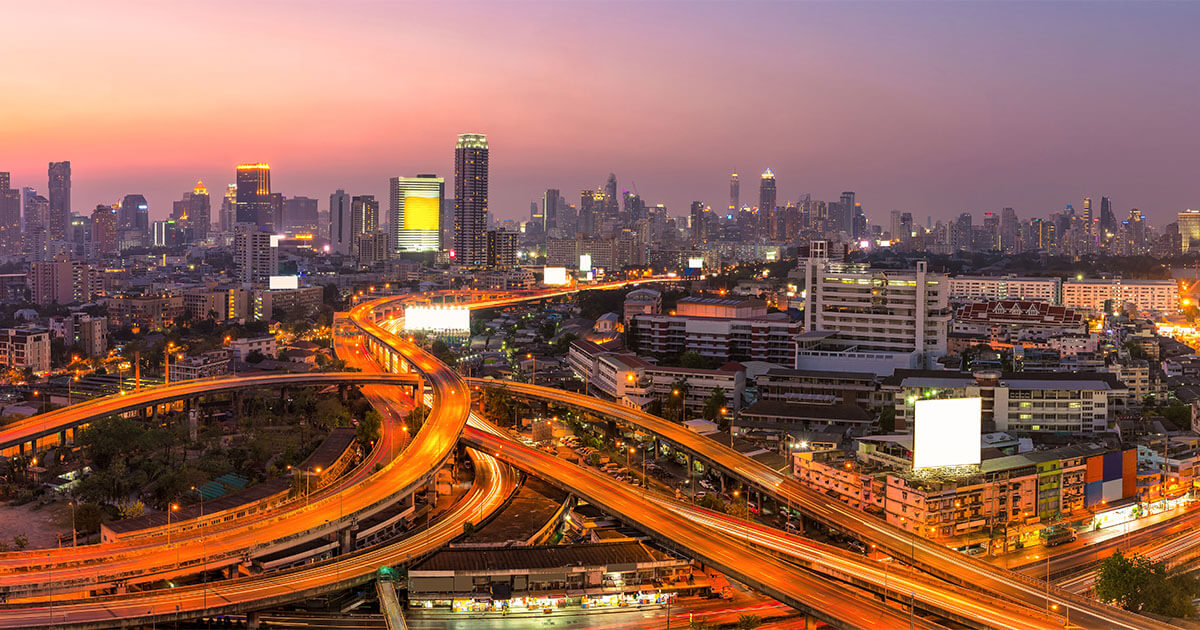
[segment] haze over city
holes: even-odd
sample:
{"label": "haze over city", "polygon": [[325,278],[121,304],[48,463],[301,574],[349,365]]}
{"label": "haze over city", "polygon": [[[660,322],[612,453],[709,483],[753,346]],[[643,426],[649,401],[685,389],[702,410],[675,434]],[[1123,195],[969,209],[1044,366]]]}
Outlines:
{"label": "haze over city", "polygon": [[853,189],[874,223],[893,209],[941,218],[1011,206],[1022,216],[1045,215],[1088,196],[1110,195],[1119,216],[1135,206],[1158,225],[1196,202],[1194,149],[1200,137],[1193,115],[1200,87],[1192,66],[1200,51],[1194,32],[1200,7],[1190,3],[462,3],[311,2],[71,3],[55,13],[32,1],[7,6],[6,58],[18,61],[7,72],[0,154],[15,183],[43,181],[47,161],[72,161],[75,204],[80,210],[142,192],[156,220],[199,178],[217,190],[232,182],[232,165],[253,160],[271,163],[277,191],[320,198],[339,187],[385,197],[387,177],[427,172],[449,176],[455,135],[468,130],[488,134],[492,148],[491,211],[499,219],[523,217],[546,188],[595,188],[613,171],[620,185],[680,216],[695,198],[723,208],[731,171],[750,179],[769,167],[778,175],[779,199],[830,198]]}

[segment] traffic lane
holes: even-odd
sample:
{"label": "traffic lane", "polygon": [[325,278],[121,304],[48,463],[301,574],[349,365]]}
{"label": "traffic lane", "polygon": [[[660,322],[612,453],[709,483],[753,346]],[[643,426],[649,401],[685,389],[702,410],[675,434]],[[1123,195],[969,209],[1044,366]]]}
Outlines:
{"label": "traffic lane", "polygon": [[129,620],[145,623],[155,619],[194,618],[209,610],[209,614],[233,614],[239,606],[270,598],[295,596],[305,590],[326,587],[346,580],[372,576],[380,567],[401,564],[424,553],[435,550],[461,535],[463,524],[482,514],[488,516],[505,503],[517,486],[517,475],[513,469],[474,449],[469,454],[476,462],[476,481],[467,495],[457,506],[423,530],[413,532],[402,541],[362,551],[337,560],[263,575],[128,595],[50,603],[18,608],[8,607],[0,610],[0,628],[63,628],[75,624]]}
{"label": "traffic lane", "polygon": [[[876,600],[854,594],[841,585],[835,585],[766,554],[749,549],[724,534],[712,532],[656,505],[641,500],[640,495],[623,484],[483,430],[468,427],[464,434],[467,441],[501,459],[577,494],[612,513],[621,515],[644,531],[665,537],[696,554],[703,561],[743,580],[758,580],[767,594],[777,599],[797,601],[833,616],[832,620],[858,629],[907,627],[911,619]],[[943,627],[921,618],[915,618],[913,627],[938,628]]]}

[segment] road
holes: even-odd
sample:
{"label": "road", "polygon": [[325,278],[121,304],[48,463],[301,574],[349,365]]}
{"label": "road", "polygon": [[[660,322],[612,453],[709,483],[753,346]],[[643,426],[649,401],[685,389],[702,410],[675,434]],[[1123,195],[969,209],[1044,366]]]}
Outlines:
{"label": "road", "polygon": [[1096,629],[1154,630],[1170,628],[1174,626],[1112,607],[1024,575],[998,568],[902,530],[864,512],[847,508],[839,502],[799,484],[787,475],[746,457],[724,445],[661,418],[624,406],[561,390],[529,384],[468,379],[473,386],[502,386],[518,396],[557,403],[613,418],[665,439],[779,501],[804,512],[819,521],[855,536],[867,543],[874,544],[901,560],[961,586],[999,595],[1029,606],[1068,609],[1073,624]]}

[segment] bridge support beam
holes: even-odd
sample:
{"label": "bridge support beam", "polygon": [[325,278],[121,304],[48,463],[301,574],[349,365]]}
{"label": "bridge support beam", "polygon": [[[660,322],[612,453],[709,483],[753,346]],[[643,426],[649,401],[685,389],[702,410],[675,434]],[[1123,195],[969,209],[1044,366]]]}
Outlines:
{"label": "bridge support beam", "polygon": [[257,630],[260,626],[261,621],[259,612],[251,612],[247,614],[247,626],[246,626],[248,630]]}

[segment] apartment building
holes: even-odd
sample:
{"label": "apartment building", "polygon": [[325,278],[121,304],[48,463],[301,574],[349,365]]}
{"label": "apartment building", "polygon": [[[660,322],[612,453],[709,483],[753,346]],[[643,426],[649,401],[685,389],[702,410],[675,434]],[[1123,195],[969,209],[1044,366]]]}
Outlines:
{"label": "apartment building", "polygon": [[1106,309],[1119,310],[1130,304],[1136,311],[1163,314],[1176,314],[1180,312],[1180,301],[1178,283],[1174,280],[1139,280],[1123,279],[1118,277],[1109,279],[1085,279],[1067,280],[1062,287],[1062,305],[1094,314],[1104,313]]}
{"label": "apartment building", "polygon": [[1001,340],[1032,339],[1044,338],[1063,333],[1086,334],[1087,322],[1082,312],[1072,309],[1047,303],[1024,300],[998,300],[966,304],[956,311],[951,329],[952,333],[984,335]]}
{"label": "apartment building", "polygon": [[197,355],[187,356],[171,363],[170,368],[172,381],[181,381],[220,376],[230,373],[231,361],[230,352],[226,350],[214,350]]}
{"label": "apartment building", "polygon": [[954,302],[1010,300],[1033,301],[1054,305],[1062,305],[1062,278],[1022,277],[1011,275],[1004,276],[957,276],[949,278],[949,299]]}
{"label": "apartment building", "polygon": [[106,300],[109,310],[109,315],[115,325],[136,327],[144,331],[159,330],[173,323],[183,312],[184,296],[154,295],[117,295]]}
{"label": "apartment building", "polygon": [[1014,373],[982,372],[972,374],[938,371],[898,370],[883,382],[880,389],[893,395],[897,430],[910,430],[915,402],[920,399],[974,397],[982,397],[982,417],[984,430],[1024,433],[1095,434],[1109,431],[1115,424],[1117,413],[1125,409],[1129,390],[1113,373],[1091,372],[1057,373]]}
{"label": "apartment building", "polygon": [[248,356],[256,351],[267,357],[274,357],[276,354],[277,344],[275,336],[266,335],[261,337],[241,338],[232,340],[230,344],[230,352],[236,357],[238,361],[245,362]]}
{"label": "apartment building", "polygon": [[0,330],[0,365],[18,369],[30,369],[37,375],[51,370],[50,348],[50,334],[47,330],[35,328],[10,328]]}
{"label": "apartment building", "polygon": [[795,359],[795,338],[801,331],[800,324],[783,313],[767,313],[767,305],[760,300],[703,298],[689,297],[678,301],[675,314],[635,314],[627,331],[632,337],[635,346],[640,353],[661,356],[693,351],[710,358],[735,361],[763,361],[790,365]]}
{"label": "apartment building", "polygon": [[724,394],[726,407],[731,413],[740,408],[746,384],[745,370],[740,364],[730,363],[716,370],[659,366],[626,352],[610,352],[591,342],[577,341],[573,343],[566,363],[577,376],[588,383],[589,391],[633,408],[644,409],[656,400],[667,402],[675,395],[684,399],[683,411],[685,415],[695,415],[701,412],[709,398],[718,390]]}
{"label": "apartment building", "polygon": [[[813,370],[798,370],[782,368],[773,368],[755,378],[760,400],[790,403],[837,404],[870,408],[878,406],[879,377],[870,372],[844,372]],[[890,406],[892,402],[890,395],[886,397],[886,403]]]}
{"label": "apartment building", "polygon": [[798,336],[794,368],[806,370],[867,371],[883,376],[896,369],[931,368],[947,351],[948,322],[951,316],[948,306],[947,275],[928,272],[926,261],[918,261],[915,270],[876,269],[864,264],[838,262],[830,259],[827,242],[817,241],[810,246],[810,255],[801,262],[804,277],[801,294],[805,301],[804,334]]}
{"label": "apartment building", "polygon": [[89,357],[103,356],[108,350],[107,317],[94,317],[81,312],[62,317],[50,317],[49,322],[49,328],[52,336],[62,338],[67,347],[75,346],[78,352]]}

